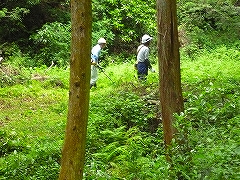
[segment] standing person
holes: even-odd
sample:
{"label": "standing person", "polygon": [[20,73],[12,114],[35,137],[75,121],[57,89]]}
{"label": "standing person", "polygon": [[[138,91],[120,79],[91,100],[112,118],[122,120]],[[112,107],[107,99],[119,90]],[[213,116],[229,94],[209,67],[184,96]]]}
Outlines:
{"label": "standing person", "polygon": [[98,41],[98,44],[93,47],[91,51],[91,75],[90,86],[90,90],[93,86],[96,87],[97,87],[97,84],[96,84],[98,77],[97,67],[100,67],[99,64],[98,60],[100,55],[101,50],[106,46],[106,40],[104,38],[100,38]]}
{"label": "standing person", "polygon": [[146,34],[142,36],[141,44],[137,49],[137,61],[135,65],[135,66],[137,70],[138,79],[141,80],[146,80],[146,76],[148,75],[148,69],[151,69],[153,73],[155,71],[152,67],[149,60],[149,46],[152,39],[153,38]]}

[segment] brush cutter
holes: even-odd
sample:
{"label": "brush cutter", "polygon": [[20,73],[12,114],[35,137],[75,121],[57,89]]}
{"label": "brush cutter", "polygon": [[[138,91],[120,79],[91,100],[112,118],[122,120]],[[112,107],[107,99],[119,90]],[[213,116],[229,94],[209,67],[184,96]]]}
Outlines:
{"label": "brush cutter", "polygon": [[104,67],[102,67],[98,65],[97,67],[102,71],[100,72],[103,72],[106,77],[113,83],[115,82],[105,73],[105,72],[103,68]]}
{"label": "brush cutter", "polygon": [[109,80],[112,81],[113,84],[114,82],[102,69],[102,71]]}

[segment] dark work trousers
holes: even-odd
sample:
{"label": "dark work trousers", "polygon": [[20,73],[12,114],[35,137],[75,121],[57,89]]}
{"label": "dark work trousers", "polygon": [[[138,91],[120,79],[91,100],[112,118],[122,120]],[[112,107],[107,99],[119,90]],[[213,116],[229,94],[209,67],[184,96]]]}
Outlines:
{"label": "dark work trousers", "polygon": [[148,67],[145,62],[138,62],[137,66],[138,72],[137,70],[138,79],[141,80],[146,80],[146,76],[148,75]]}

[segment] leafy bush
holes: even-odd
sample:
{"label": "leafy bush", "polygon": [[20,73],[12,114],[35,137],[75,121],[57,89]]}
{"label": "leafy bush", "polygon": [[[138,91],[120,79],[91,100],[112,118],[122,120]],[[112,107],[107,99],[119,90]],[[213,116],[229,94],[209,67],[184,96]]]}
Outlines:
{"label": "leafy bush", "polygon": [[[159,138],[163,137],[159,137],[155,138],[135,127],[131,128],[126,131],[124,126],[110,130],[109,129],[101,131],[101,137],[108,141],[105,146],[104,146],[95,153],[91,153],[86,157],[88,157],[87,161],[86,172],[85,176],[99,178],[99,175],[98,169],[105,178],[109,177],[109,179],[119,178],[134,179],[134,178],[141,179],[159,179],[166,178],[167,174],[165,170],[167,169],[167,164],[164,156],[158,156],[158,154],[162,154],[164,146],[159,145],[163,142]],[[107,172],[104,168],[110,169]],[[95,169],[97,165],[99,168]]]}
{"label": "leafy bush", "polygon": [[239,28],[238,15],[240,11],[239,7],[234,6],[233,2],[229,1],[220,1],[216,2],[211,0],[207,1],[183,1],[179,0],[178,3],[178,15],[180,36],[180,40],[182,43],[182,49],[183,53],[190,57],[194,59],[196,55],[204,49],[211,50],[223,44],[232,46],[236,41],[236,39],[239,39],[239,34],[238,30]]}
{"label": "leafy bush", "polygon": [[[51,145],[46,144],[45,149],[40,148],[35,151],[34,149],[31,149],[31,147],[24,144],[21,139],[21,135],[14,131],[9,132],[1,131],[0,134],[1,141],[0,145],[1,149],[1,160],[3,164],[0,170],[3,179],[26,179],[26,177],[30,175],[36,179],[40,178],[45,179],[55,179],[57,174],[55,170],[59,168],[58,162],[60,157],[59,156],[59,152],[55,150],[55,148]],[[50,169],[46,171],[50,165],[52,170],[55,175],[51,174]]]}
{"label": "leafy bush", "polygon": [[[123,124],[128,129],[134,126],[145,127],[144,131],[148,129],[149,119],[151,119],[154,113],[154,109],[150,109],[146,103],[135,94],[130,92],[123,91],[119,91],[119,92],[109,94],[107,98],[108,98],[108,103],[104,100],[107,97],[100,98],[89,104],[95,108],[91,109],[90,113],[97,113],[99,118],[101,117],[104,118],[93,123],[101,123],[96,126],[102,127],[98,130],[102,129],[102,130],[106,128],[106,127],[117,128],[122,126]],[[104,108],[104,112],[103,110],[99,111],[103,106]]]}
{"label": "leafy bush", "polygon": [[203,123],[198,123],[190,116],[188,116],[187,110],[185,113],[178,117],[175,125],[178,131],[175,137],[175,140],[171,148],[172,157],[171,160],[172,165],[170,173],[171,179],[179,178],[184,179],[238,179],[240,176],[238,170],[240,153],[239,155],[239,148],[238,144],[239,140],[237,138],[240,132],[239,127],[236,122],[240,119],[237,115],[234,119],[229,119],[223,126],[219,124],[213,124],[211,125]]}
{"label": "leafy bush", "polygon": [[186,1],[182,2],[181,0],[178,2],[179,6],[178,16],[179,18],[180,24],[184,24],[188,26],[187,27],[191,29],[192,27],[196,26],[204,30],[230,31],[236,33],[239,26],[238,20],[238,16],[240,9],[232,4],[232,2],[226,1],[220,1],[216,3],[217,2],[212,0],[204,1]]}
{"label": "leafy bush", "polygon": [[18,1],[14,2],[8,1],[10,2],[3,1],[0,5],[0,21],[2,25],[0,28],[0,43],[11,42],[15,42],[19,44],[22,50],[30,47],[26,46],[29,45],[28,37],[34,32],[48,22],[52,22],[56,21],[66,23],[70,18],[70,13],[68,8],[69,2],[68,0],[62,0],[58,1],[54,0],[53,1],[33,0],[28,0],[24,1]]}
{"label": "leafy bush", "polygon": [[94,33],[101,30],[106,32],[106,34],[111,33],[109,34],[114,34],[114,40],[109,45],[110,52],[120,53],[127,54],[135,52],[136,47],[137,47],[141,37],[143,34],[147,33],[153,36],[156,34],[156,27],[155,22],[156,18],[155,16],[156,12],[155,7],[155,1],[148,0],[148,1],[139,0],[135,1],[130,1],[126,0],[122,1],[116,0],[117,1],[107,0],[103,0],[99,1],[95,0],[93,3],[93,27]]}
{"label": "leafy bush", "polygon": [[30,39],[34,41],[34,46],[38,48],[32,53],[34,53],[38,54],[33,58],[37,66],[44,64],[50,66],[52,61],[57,65],[61,67],[67,66],[69,64],[70,56],[70,24],[63,24],[58,22],[54,22],[49,24],[45,24],[37,33],[32,35]]}
{"label": "leafy bush", "polygon": [[56,179],[58,176],[59,165],[60,155],[59,149],[55,149],[51,144],[46,144],[45,148],[40,148],[36,150],[32,150],[27,153],[29,154],[16,152],[6,157],[2,169],[0,169],[1,174],[3,174],[3,178],[6,179],[12,180],[16,179],[23,180],[27,178],[25,177],[30,177],[33,179]]}

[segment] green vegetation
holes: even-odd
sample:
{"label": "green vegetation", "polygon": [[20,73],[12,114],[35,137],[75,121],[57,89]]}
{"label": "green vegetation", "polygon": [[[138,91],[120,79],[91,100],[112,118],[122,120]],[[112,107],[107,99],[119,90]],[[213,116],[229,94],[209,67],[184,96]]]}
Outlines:
{"label": "green vegetation", "polygon": [[[158,101],[158,73],[151,73],[146,84],[139,84],[135,78],[132,63],[114,64],[107,67],[105,72],[113,78],[114,84],[101,72],[98,89],[91,89],[90,110],[88,128],[85,171],[84,175],[85,179],[174,179],[178,178],[187,179],[239,179],[239,163],[240,151],[239,147],[240,93],[240,76],[238,72],[240,53],[234,47],[230,49],[224,46],[209,52],[205,52],[198,56],[194,61],[183,57],[182,64],[182,80],[185,103],[185,111],[181,116],[177,117],[176,126],[179,130],[176,138],[184,144],[173,144],[172,149],[173,156],[171,165],[166,161],[160,115],[158,105],[153,103]],[[12,85],[7,84],[1,88],[0,94],[1,110],[0,118],[1,122],[1,169],[2,179],[56,179],[59,171],[59,164],[67,114],[69,69],[61,69],[54,67],[45,73],[47,67],[31,69],[31,72],[22,71],[26,77],[21,81]],[[32,80],[27,76],[31,73],[46,78],[45,80]]]}
{"label": "green vegetation", "polygon": [[[84,177],[87,180],[123,179],[132,180],[187,179],[234,180],[240,179],[239,169],[240,165],[240,75],[239,70],[240,64],[239,1],[233,0],[223,1],[208,0],[188,1],[178,0],[179,37],[181,44],[181,75],[185,110],[180,116],[176,116],[176,121],[175,125],[178,131],[170,150],[172,157],[171,162],[166,161],[159,102],[158,73],[150,73],[146,83],[141,84],[137,81],[133,63],[135,59],[135,51],[141,37],[144,33],[148,33],[155,37],[151,47],[151,61],[157,70],[156,46],[155,1],[149,0],[145,1],[139,0],[130,1],[124,0],[93,0],[93,26],[92,41],[94,45],[98,38],[104,36],[108,41],[108,47],[101,55],[101,65],[105,68],[105,72],[114,82],[110,81],[102,72],[99,76],[98,89],[92,88],[90,94],[90,105]],[[0,56],[5,57],[0,63],[0,180],[51,179],[57,179],[60,167],[61,151],[65,130],[68,107],[70,37],[70,23],[69,0],[41,0],[9,1],[3,0],[0,4]]]}
{"label": "green vegetation", "polygon": [[[23,61],[23,65],[32,67],[44,65],[50,66],[52,61],[60,67],[66,67],[69,65],[70,45],[70,21],[69,0],[44,0],[11,2],[4,0],[0,5],[0,22],[2,25],[0,28],[0,50],[2,50],[5,58],[18,57],[23,55],[28,58]],[[105,57],[113,57],[122,62],[132,58],[132,54],[135,54],[138,45],[143,34],[147,33],[154,37],[153,42],[156,46],[156,37],[157,37],[155,1],[151,0],[136,0],[132,1],[124,0],[93,0],[92,7],[93,14],[92,33],[92,45],[94,45],[101,36],[107,38],[108,47],[102,55]],[[178,10],[179,32],[181,44],[185,49],[186,54],[191,57],[198,51],[202,49],[213,49],[217,45],[233,43],[239,38],[239,17],[240,9],[237,5],[236,0],[220,1],[222,0],[200,0],[189,1],[177,0]],[[156,48],[152,48],[151,52],[156,55]],[[121,55],[120,59],[115,57]],[[239,42],[236,46],[239,46]]]}

